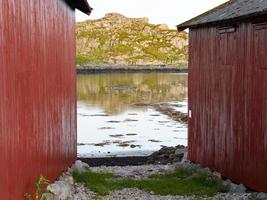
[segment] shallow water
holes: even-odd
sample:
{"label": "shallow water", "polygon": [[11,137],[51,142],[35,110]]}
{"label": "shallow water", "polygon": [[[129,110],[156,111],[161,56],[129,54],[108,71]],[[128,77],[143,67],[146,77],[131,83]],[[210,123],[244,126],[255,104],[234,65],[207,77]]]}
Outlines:
{"label": "shallow water", "polygon": [[169,117],[155,110],[151,103],[168,102],[170,106],[182,112],[187,112],[187,74],[165,73],[141,73],[139,74],[101,74],[79,75],[77,84],[78,98],[78,156],[83,157],[123,156],[135,156],[148,155],[164,146],[187,145],[187,125],[174,121]]}

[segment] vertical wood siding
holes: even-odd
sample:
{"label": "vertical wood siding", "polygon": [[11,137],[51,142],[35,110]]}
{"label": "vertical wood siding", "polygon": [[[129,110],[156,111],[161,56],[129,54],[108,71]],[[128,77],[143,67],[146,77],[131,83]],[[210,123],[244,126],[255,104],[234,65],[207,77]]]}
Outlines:
{"label": "vertical wood siding", "polygon": [[34,184],[41,174],[52,180],[70,165],[76,158],[76,86],[74,13],[64,3],[59,0],[0,0],[0,157],[1,161],[0,170],[0,199],[6,200],[23,199],[24,192],[33,192]]}
{"label": "vertical wood siding", "polygon": [[221,29],[217,27],[210,27],[194,29],[190,30],[190,38],[189,85],[189,108],[192,112],[192,117],[189,121],[189,159],[204,166],[209,167],[222,173],[222,175],[228,177],[237,182],[242,183],[251,188],[260,191],[267,192],[267,108],[267,61],[266,57],[267,51],[267,26],[263,23],[243,23],[235,26],[235,32],[229,28]]}

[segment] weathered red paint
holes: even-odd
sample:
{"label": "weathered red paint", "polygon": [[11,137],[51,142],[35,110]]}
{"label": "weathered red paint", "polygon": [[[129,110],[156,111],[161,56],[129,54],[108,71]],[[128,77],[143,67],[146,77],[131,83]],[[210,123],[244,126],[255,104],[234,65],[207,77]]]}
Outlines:
{"label": "weathered red paint", "polygon": [[76,158],[76,82],[75,59],[75,25],[74,12],[60,0],[0,0],[0,156],[1,160],[0,171],[0,200],[17,200],[24,199],[24,193],[33,191],[34,183],[41,174],[52,180],[70,165]]}
{"label": "weathered red paint", "polygon": [[192,117],[189,120],[189,159],[204,166],[209,167],[222,173],[222,175],[230,178],[238,183],[242,183],[255,190],[260,191],[267,192],[267,90],[267,31],[266,18],[262,18],[233,24],[222,25],[190,29],[190,38],[189,85],[189,109],[192,113]]}

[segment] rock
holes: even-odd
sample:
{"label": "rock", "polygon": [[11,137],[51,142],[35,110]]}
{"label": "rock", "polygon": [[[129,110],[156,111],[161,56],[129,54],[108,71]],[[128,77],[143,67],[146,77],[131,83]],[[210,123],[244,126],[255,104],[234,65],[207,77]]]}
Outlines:
{"label": "rock", "polygon": [[94,172],[100,172],[100,173],[104,172],[113,173],[116,177],[123,178],[133,178],[137,180],[144,179],[145,179],[152,175],[157,174],[161,174],[174,172],[176,168],[175,169],[175,165],[160,165],[155,164],[151,165],[131,166],[119,167],[121,166],[108,167],[104,166],[96,167],[91,167],[91,170]]}
{"label": "rock", "polygon": [[[156,174],[162,174],[171,173],[175,171],[178,166],[197,171],[186,179],[192,179],[199,178],[199,173],[197,173],[198,170],[202,171],[206,171],[211,174],[213,174],[209,168],[201,168],[201,166],[197,164],[189,163],[178,163],[180,164],[156,165],[129,166],[121,167],[118,166],[110,167],[103,166],[99,167],[93,167],[89,169],[95,172],[107,173],[113,173],[115,177],[120,179],[127,178],[132,178],[136,180],[146,179],[150,176]],[[72,182],[71,173],[65,173],[58,179],[61,181],[56,181],[55,183],[48,186],[48,191],[51,193],[44,193],[42,200],[79,200],[98,199],[96,194],[88,189],[82,184],[78,183],[70,184]],[[100,199],[107,200],[117,200],[121,199],[130,200],[191,200],[197,198],[194,196],[170,196],[172,195],[164,196],[156,195],[152,192],[147,192],[133,188],[125,188],[121,190],[110,191],[110,194]],[[255,199],[262,200],[266,200],[266,194],[262,193],[246,193],[246,188],[242,185],[238,185],[234,184],[229,180],[224,181],[224,185],[231,187],[231,192],[219,193],[214,196],[210,197],[204,197],[200,199],[207,200],[250,200]]]}
{"label": "rock", "polygon": [[59,200],[57,199],[56,199],[55,195],[51,193],[46,193],[42,194],[41,200]]}
{"label": "rock", "polygon": [[170,154],[169,157],[169,159],[174,159],[176,155],[174,154]]}
{"label": "rock", "polygon": [[230,189],[232,183],[231,180],[227,179],[224,181],[223,180],[223,185],[227,190],[231,190]]}
{"label": "rock", "polygon": [[257,199],[266,200],[267,200],[267,194],[262,192],[260,194],[259,192],[256,196]]}
{"label": "rock", "polygon": [[173,196],[169,195],[165,196],[156,195],[152,192],[147,192],[134,188],[124,188],[126,189],[112,191],[109,195],[103,198],[103,200],[192,200],[192,198],[191,197],[177,196]]}
{"label": "rock", "polygon": [[210,168],[207,167],[203,169],[203,171],[211,175],[212,175],[212,172]]}
{"label": "rock", "polygon": [[75,184],[74,183],[74,179],[72,175],[68,172],[64,173],[63,174],[59,179],[59,181],[64,181],[70,184],[71,185]]}
{"label": "rock", "polygon": [[77,60],[79,65],[83,65],[101,63],[99,64],[134,65],[151,66],[162,65],[181,65],[181,63],[187,63],[188,51],[188,33],[184,32],[179,32],[175,30],[170,30],[166,24],[150,24],[148,18],[129,18],[117,13],[108,13],[103,18],[95,20],[89,20],[77,23],[76,27],[77,43]]}
{"label": "rock", "polygon": [[187,152],[187,148],[177,148],[175,151],[174,155],[176,156],[183,157],[185,152]]}
{"label": "rock", "polygon": [[153,105],[155,109],[163,114],[164,114],[168,116],[174,120],[179,122],[182,123],[187,123],[188,119],[188,114],[184,113],[181,112],[176,110],[169,104],[168,104],[162,103],[164,104],[155,104]]}
{"label": "rock", "polygon": [[189,170],[194,170],[192,171],[196,170],[201,169],[201,166],[197,164],[194,164],[190,162],[185,162],[183,163],[179,162],[181,163],[177,163],[175,164],[179,167],[182,167]]}
{"label": "rock", "polygon": [[222,177],[220,173],[215,171],[214,173],[213,171],[213,175],[219,178],[220,180]]}
{"label": "rock", "polygon": [[66,200],[67,198],[71,198],[72,194],[72,188],[70,184],[64,181],[56,181],[56,182],[50,185],[48,185],[47,190],[54,195],[54,198],[60,200]]}
{"label": "rock", "polygon": [[95,195],[95,193],[87,189],[84,185],[80,184],[75,184],[73,195],[73,200],[85,200],[94,199]]}
{"label": "rock", "polygon": [[155,152],[148,157],[149,162],[152,163],[162,163],[160,164],[174,163],[181,162],[181,161],[183,158],[185,153],[187,153],[187,149],[185,146],[179,145],[175,147],[169,147],[163,146],[160,150]]}
{"label": "rock", "polygon": [[185,152],[183,157],[181,161],[183,163],[187,162],[188,160],[187,161],[188,153],[189,152]]}
{"label": "rock", "polygon": [[227,185],[230,193],[245,193],[246,191],[246,187],[242,184],[238,185],[233,183],[229,183],[229,181],[227,182],[230,184]]}
{"label": "rock", "polygon": [[169,28],[167,24],[160,24],[158,27],[159,29],[164,30],[169,30]]}
{"label": "rock", "polygon": [[179,158],[174,158],[173,161],[173,163],[181,162],[181,159]]}
{"label": "rock", "polygon": [[161,148],[158,152],[160,154],[166,154],[164,155],[169,154],[175,153],[175,147],[165,147]]}
{"label": "rock", "polygon": [[170,43],[176,47],[177,48],[182,48],[185,44],[183,40],[179,40],[179,39],[175,37],[171,39]]}
{"label": "rock", "polygon": [[83,173],[89,170],[89,168],[90,168],[88,164],[81,162],[83,161],[77,160],[73,166],[71,167],[71,171],[69,172],[74,172]]}
{"label": "rock", "polygon": [[205,198],[205,200],[251,200],[253,199],[251,195],[252,194],[236,194],[224,193],[220,193],[215,196],[209,198]]}
{"label": "rock", "polygon": [[135,145],[133,144],[129,146],[132,148],[141,148],[141,145]]}
{"label": "rock", "polygon": [[236,187],[236,192],[234,193],[245,193],[247,189],[243,184],[239,184],[237,188]]}

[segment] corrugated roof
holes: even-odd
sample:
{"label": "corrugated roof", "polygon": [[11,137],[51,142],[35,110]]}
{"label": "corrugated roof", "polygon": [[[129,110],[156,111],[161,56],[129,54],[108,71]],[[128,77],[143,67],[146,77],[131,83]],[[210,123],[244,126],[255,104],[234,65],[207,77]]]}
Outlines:
{"label": "corrugated roof", "polygon": [[89,6],[89,2],[88,4],[87,0],[64,0],[66,3],[74,9],[77,9],[86,14],[90,15],[92,10],[94,10]]}
{"label": "corrugated roof", "polygon": [[190,28],[200,26],[207,24],[217,23],[218,22],[245,18],[262,15],[267,14],[267,0],[231,0],[227,2],[203,14],[196,17],[177,26],[178,30],[183,30],[187,28]]}

